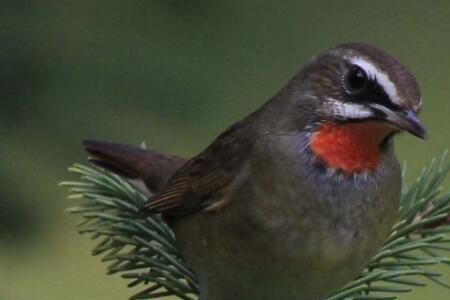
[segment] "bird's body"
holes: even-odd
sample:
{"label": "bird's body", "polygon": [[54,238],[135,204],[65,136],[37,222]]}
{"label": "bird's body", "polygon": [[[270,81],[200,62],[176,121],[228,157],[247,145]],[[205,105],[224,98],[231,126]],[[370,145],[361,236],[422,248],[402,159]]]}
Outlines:
{"label": "bird's body", "polygon": [[[151,212],[161,212],[168,220],[175,233],[180,252],[199,277],[201,300],[268,300],[283,299],[316,300],[322,299],[358,275],[386,239],[395,219],[400,197],[400,169],[393,150],[392,136],[399,128],[423,137],[424,130],[413,114],[419,107],[420,95],[413,77],[399,63],[376,48],[360,44],[340,45],[312,61],[269,101],[252,114],[230,127],[200,154],[188,160],[101,142],[86,142],[86,148],[96,159],[96,163],[132,178],[142,178],[154,195],[146,208]],[[152,171],[151,166],[159,167]]]}
{"label": "bird's body", "polygon": [[[203,299],[259,299],[264,300],[287,299],[320,299],[331,291],[335,290],[359,274],[384,241],[395,219],[400,193],[400,177],[399,166],[390,148],[383,156],[383,161],[375,172],[367,176],[360,175],[338,178],[325,172],[308,172],[298,171],[315,169],[313,159],[305,159],[295,150],[302,146],[298,144],[299,138],[294,135],[286,135],[275,144],[270,141],[270,136],[260,139],[254,149],[255,153],[225,197],[230,203],[219,213],[192,214],[174,222],[173,227],[181,251],[196,273],[204,277],[200,279],[208,292]],[[280,148],[291,149],[291,153],[283,153],[289,156],[268,162],[266,156],[279,153]],[[287,166],[282,159],[296,162]],[[213,252],[215,259],[209,258]]]}

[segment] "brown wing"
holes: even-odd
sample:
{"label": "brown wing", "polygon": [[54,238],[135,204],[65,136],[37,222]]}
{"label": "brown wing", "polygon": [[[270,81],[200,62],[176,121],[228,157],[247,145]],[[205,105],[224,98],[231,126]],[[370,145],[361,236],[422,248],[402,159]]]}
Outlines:
{"label": "brown wing", "polygon": [[145,208],[150,210],[168,215],[182,215],[196,212],[203,209],[213,206],[223,200],[225,188],[232,182],[247,160],[250,150],[251,143],[248,137],[245,126],[240,126],[241,122],[235,124],[219,136],[207,149],[197,156],[187,162],[177,171],[160,192],[154,195]]}

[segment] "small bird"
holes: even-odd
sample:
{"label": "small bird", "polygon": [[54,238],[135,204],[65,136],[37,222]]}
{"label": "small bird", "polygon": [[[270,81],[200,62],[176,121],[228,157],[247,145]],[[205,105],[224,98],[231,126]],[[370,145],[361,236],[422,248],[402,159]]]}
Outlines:
{"label": "small bird", "polygon": [[85,141],[84,145],[93,163],[133,180],[141,180],[152,194],[145,208],[146,213],[161,213],[174,231],[180,252],[199,278],[201,300],[275,300],[282,299],[315,300],[322,299],[356,277],[364,268],[389,235],[397,214],[401,188],[400,168],[393,149],[393,137],[404,130],[420,138],[426,138],[426,131],[417,118],[422,103],[418,85],[412,74],[394,58],[374,46],[358,43],[347,43],[331,48],[311,60],[276,94],[258,109],[223,132],[200,154],[187,159],[130,146],[96,141]]}

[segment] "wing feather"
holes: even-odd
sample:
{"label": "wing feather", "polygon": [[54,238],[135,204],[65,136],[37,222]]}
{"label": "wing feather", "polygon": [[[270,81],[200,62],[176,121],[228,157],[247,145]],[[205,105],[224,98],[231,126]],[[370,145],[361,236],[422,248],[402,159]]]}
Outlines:
{"label": "wing feather", "polygon": [[[173,176],[162,190],[151,198],[145,208],[153,212],[169,215],[182,215],[196,212],[212,206],[218,206],[217,203],[226,203],[230,202],[229,198],[225,201],[223,201],[226,192],[226,188],[232,182],[243,166],[248,158],[250,151],[251,144],[250,140],[246,134],[245,126],[240,126],[240,123],[236,123],[222,134],[204,151],[197,156],[186,162]],[[220,207],[225,206],[221,204]]]}

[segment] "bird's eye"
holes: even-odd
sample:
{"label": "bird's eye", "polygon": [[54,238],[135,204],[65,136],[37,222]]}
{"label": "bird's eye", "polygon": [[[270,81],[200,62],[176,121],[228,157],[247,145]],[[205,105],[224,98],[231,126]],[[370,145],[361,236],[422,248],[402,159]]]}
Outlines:
{"label": "bird's eye", "polygon": [[359,93],[366,87],[368,79],[366,72],[361,68],[360,67],[355,65],[351,67],[346,76],[346,81],[345,83],[347,92],[351,94],[355,94]]}

